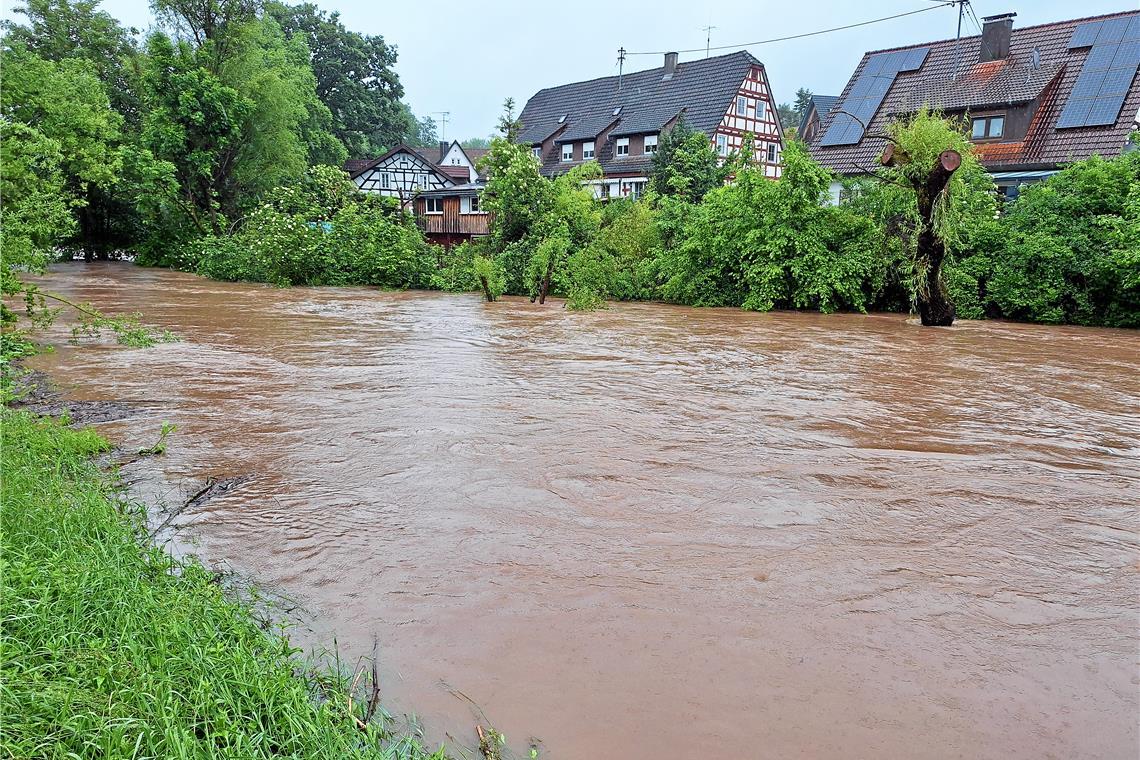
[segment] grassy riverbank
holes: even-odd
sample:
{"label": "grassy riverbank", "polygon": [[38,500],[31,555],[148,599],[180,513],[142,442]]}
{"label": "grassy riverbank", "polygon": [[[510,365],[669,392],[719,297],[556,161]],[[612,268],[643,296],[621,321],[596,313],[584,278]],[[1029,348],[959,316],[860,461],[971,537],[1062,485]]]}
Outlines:
{"label": "grassy riverbank", "polygon": [[362,726],[366,699],[353,702],[352,713],[339,678],[298,677],[302,668],[284,637],[266,630],[251,609],[225,597],[210,572],[197,563],[177,561],[148,543],[139,508],[123,503],[112,479],[97,468],[91,458],[109,447],[95,432],[73,430],[59,423],[4,408],[2,438],[3,489],[0,684],[0,757],[268,758],[273,757],[438,759],[412,740],[395,740],[376,719]]}

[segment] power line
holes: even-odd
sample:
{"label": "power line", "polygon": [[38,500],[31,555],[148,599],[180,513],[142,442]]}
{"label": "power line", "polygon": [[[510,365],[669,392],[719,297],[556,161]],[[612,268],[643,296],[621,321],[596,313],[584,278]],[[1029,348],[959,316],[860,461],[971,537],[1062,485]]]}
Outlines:
{"label": "power line", "polygon": [[[934,0],[937,4],[911,11],[852,24],[821,30],[782,37],[729,45],[706,47],[705,51],[733,49],[773,43],[820,35],[869,25],[938,9],[956,4],[956,0]],[[627,55],[662,55],[667,52],[689,53],[702,52],[701,48],[672,51],[662,51],[628,52]]]}

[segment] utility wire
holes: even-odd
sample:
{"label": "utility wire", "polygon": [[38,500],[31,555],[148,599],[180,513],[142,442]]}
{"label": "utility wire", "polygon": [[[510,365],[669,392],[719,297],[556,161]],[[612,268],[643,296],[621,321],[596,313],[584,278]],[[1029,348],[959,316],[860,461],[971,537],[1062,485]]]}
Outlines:
{"label": "utility wire", "polygon": [[[782,37],[730,45],[713,46],[706,50],[721,50],[741,48],[791,40],[820,35],[869,25],[955,5],[957,0],[934,0],[936,4],[911,11],[857,23],[821,30]],[[688,53],[701,52],[707,49],[697,48],[671,51],[626,52],[628,56],[641,55],[662,55],[667,52]]]}

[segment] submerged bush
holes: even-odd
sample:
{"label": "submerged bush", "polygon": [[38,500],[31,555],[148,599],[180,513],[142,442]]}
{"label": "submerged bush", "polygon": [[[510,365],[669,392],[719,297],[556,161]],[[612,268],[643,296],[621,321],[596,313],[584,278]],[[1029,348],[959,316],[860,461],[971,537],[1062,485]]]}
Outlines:
{"label": "submerged bush", "polygon": [[426,287],[436,267],[435,259],[409,214],[400,211],[397,200],[359,193],[341,171],[327,167],[313,167],[300,186],[278,188],[246,218],[233,235],[204,237],[187,245],[184,265],[214,279],[259,281],[280,285],[370,285],[393,288]]}

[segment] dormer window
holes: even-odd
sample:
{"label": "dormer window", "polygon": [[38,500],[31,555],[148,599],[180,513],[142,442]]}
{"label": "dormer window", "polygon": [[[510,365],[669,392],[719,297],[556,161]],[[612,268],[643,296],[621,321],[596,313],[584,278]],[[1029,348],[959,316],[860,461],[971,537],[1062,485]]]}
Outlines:
{"label": "dormer window", "polygon": [[629,138],[620,138],[616,140],[615,147],[615,155],[620,157],[629,155]]}
{"label": "dormer window", "polygon": [[588,142],[583,142],[582,155],[583,160],[593,159],[595,156],[595,143],[592,141]]}
{"label": "dormer window", "polygon": [[648,155],[657,152],[658,138],[656,135],[647,135],[644,139],[644,154]]}
{"label": "dormer window", "polygon": [[561,160],[564,162],[568,162],[573,160],[574,147],[572,143],[567,143],[562,145],[561,154]]}
{"label": "dormer window", "polygon": [[971,139],[976,141],[985,140],[994,140],[1002,138],[1004,134],[1004,114],[992,114],[973,117],[971,125]]}

